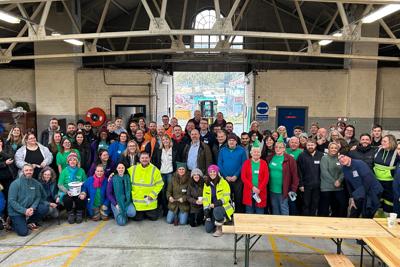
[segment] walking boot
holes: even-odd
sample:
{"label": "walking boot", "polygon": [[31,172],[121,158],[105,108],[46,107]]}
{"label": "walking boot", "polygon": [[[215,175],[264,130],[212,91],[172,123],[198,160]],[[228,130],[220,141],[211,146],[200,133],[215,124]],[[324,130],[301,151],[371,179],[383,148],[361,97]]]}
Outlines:
{"label": "walking boot", "polygon": [[74,224],[75,222],[75,214],[74,210],[70,210],[72,211],[68,211],[68,219],[67,219],[69,224]]}
{"label": "walking boot", "polygon": [[222,226],[216,226],[216,230],[213,234],[214,237],[221,237],[223,235],[222,230]]}
{"label": "walking boot", "polygon": [[83,211],[81,210],[77,210],[76,215],[76,223],[78,224],[82,223],[83,219]]}

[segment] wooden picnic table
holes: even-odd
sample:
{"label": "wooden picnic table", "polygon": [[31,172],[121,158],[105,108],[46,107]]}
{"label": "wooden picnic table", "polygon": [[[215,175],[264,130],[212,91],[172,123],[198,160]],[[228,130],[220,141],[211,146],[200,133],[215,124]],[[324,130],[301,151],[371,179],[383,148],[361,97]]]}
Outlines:
{"label": "wooden picnic table", "polygon": [[364,237],[363,240],[368,247],[373,251],[372,255],[373,259],[372,265],[374,266],[375,255],[379,257],[387,266],[392,267],[396,267],[400,266],[400,239],[393,237]]}
{"label": "wooden picnic table", "polygon": [[[292,216],[269,215],[241,214],[234,214],[234,222],[233,231],[231,227],[223,232],[235,232],[235,241],[234,256],[235,264],[237,261],[236,256],[237,244],[244,236],[245,242],[245,266],[249,267],[249,252],[262,235],[274,235],[304,237],[329,238],[337,244],[337,254],[342,253],[341,246],[343,239],[361,239],[364,237],[391,237],[391,234],[381,227],[378,223],[371,219],[347,218]],[[251,246],[250,241],[254,236],[259,236]],[[237,235],[243,235],[240,237]]]}
{"label": "wooden picnic table", "polygon": [[395,237],[398,238],[400,238],[400,224],[396,223],[395,226],[389,228],[387,222],[387,218],[374,218],[374,222],[375,221],[380,225],[387,231]]}

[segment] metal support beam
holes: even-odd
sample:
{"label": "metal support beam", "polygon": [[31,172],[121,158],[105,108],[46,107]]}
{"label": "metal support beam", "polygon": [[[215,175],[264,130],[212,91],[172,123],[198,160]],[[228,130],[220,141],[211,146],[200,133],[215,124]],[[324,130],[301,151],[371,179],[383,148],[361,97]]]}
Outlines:
{"label": "metal support beam", "polygon": [[226,21],[231,21],[232,18],[241,0],[235,0],[235,2],[234,2],[232,7],[226,18]]}
{"label": "metal support beam", "polygon": [[[111,2],[111,0],[106,0],[105,5],[103,9],[102,13],[98,26],[96,30],[96,33],[98,33],[102,30],[105,19],[108,12],[109,7]],[[98,39],[99,38],[95,38],[91,46],[91,50],[93,51],[95,50]]]}
{"label": "metal support beam", "polygon": [[352,29],[350,27],[347,15],[344,7],[343,4],[338,2],[337,5],[340,16],[342,21],[343,27],[343,34],[348,35],[350,35],[352,31]]}
{"label": "metal support beam", "polygon": [[387,4],[400,4],[400,0],[301,0],[304,2],[311,2],[330,3],[339,3],[346,4],[344,3],[361,4],[378,4],[382,5]]}
{"label": "metal support beam", "polygon": [[65,10],[74,28],[77,33],[81,33],[81,31],[80,27],[74,17],[70,10],[65,1],[62,1],[63,7],[64,5],[64,10]]}
{"label": "metal support beam", "polygon": [[[295,0],[294,3],[300,20],[303,30],[305,34],[308,34],[308,30],[302,13],[300,6],[298,2],[298,0]],[[312,44],[311,40],[307,40],[308,46],[310,50],[312,48]]]}
{"label": "metal support beam", "polygon": [[400,62],[400,57],[373,56],[367,55],[339,54],[322,53],[302,52],[277,51],[271,50],[228,49],[174,49],[158,49],[122,51],[99,52],[89,53],[85,52],[81,53],[55,54],[43,55],[15,56],[9,57],[5,57],[5,59],[12,60],[24,60],[47,59],[63,58],[82,57],[110,56],[123,55],[134,55],[157,54],[171,54],[194,53],[213,53],[211,54],[225,53],[231,55],[262,55],[285,56],[308,57],[318,57],[338,59],[348,59],[371,60],[385,61]]}
{"label": "metal support beam", "polygon": [[142,3],[144,8],[145,8],[146,12],[147,13],[149,17],[151,22],[150,23],[155,20],[155,19],[151,10],[147,2],[147,0],[141,0]]}
{"label": "metal support beam", "polygon": [[111,3],[114,5],[123,12],[128,15],[130,15],[130,12],[126,9],[119,3],[118,4],[117,0],[111,0]]}
{"label": "metal support beam", "polygon": [[44,27],[46,23],[50,9],[52,2],[53,1],[47,1],[44,8],[41,19],[39,25],[40,27]]}
{"label": "metal support beam", "polygon": [[214,6],[216,14],[216,18],[219,19],[221,14],[220,9],[220,7],[219,0],[214,0]]}
{"label": "metal support beam", "polygon": [[268,32],[248,31],[228,31],[208,29],[204,30],[203,29],[177,30],[173,29],[168,31],[156,30],[151,31],[147,30],[139,31],[130,31],[108,32],[93,33],[71,34],[63,34],[59,36],[47,36],[39,38],[27,37],[12,37],[0,38],[0,43],[6,43],[19,42],[23,43],[36,42],[54,41],[68,39],[80,39],[82,40],[100,38],[100,39],[109,38],[145,37],[154,36],[184,35],[188,36],[201,35],[230,35],[232,36],[237,35],[247,37],[273,39],[280,39],[307,40],[307,39],[315,41],[326,40],[330,40],[338,42],[355,42],[370,43],[393,44],[400,44],[400,39],[369,37],[342,37],[329,35],[315,34],[287,33]]}
{"label": "metal support beam", "polygon": [[62,1],[60,0],[1,0],[0,3],[0,5],[6,4],[10,4],[25,3],[34,3],[45,2],[49,2]]}
{"label": "metal support beam", "polygon": [[[397,38],[391,30],[389,26],[387,25],[383,19],[380,19],[379,22],[382,27],[385,31],[392,39],[396,39]],[[400,44],[395,45],[400,49]]]}
{"label": "metal support beam", "polygon": [[160,17],[163,19],[165,19],[167,4],[167,0],[162,0],[161,10],[160,13]]}
{"label": "metal support beam", "polygon": [[[281,32],[284,33],[285,31],[278,8],[277,9],[276,1],[274,0],[272,0],[274,11],[276,18],[278,22],[278,26],[279,26]],[[290,45],[289,44],[288,39],[284,39],[287,51],[291,51]]]}
{"label": "metal support beam", "polygon": [[[182,30],[184,29],[186,17],[187,9],[188,0],[184,0],[183,10],[182,14],[181,21],[180,29]],[[183,37],[181,34],[179,37],[179,41],[181,42],[183,41]],[[219,0],[215,0],[217,1]]]}
{"label": "metal support beam", "polygon": [[[41,2],[38,6],[33,13],[30,18],[30,20],[34,20],[38,15],[42,9],[44,5],[44,2]],[[5,53],[6,54],[11,54],[13,50],[18,43],[19,42],[12,42],[10,46],[7,49]],[[21,38],[25,33],[28,29],[27,23],[26,26],[25,24],[19,33],[18,32],[17,38]]]}
{"label": "metal support beam", "polygon": [[[246,0],[241,9],[238,16],[235,21],[233,26],[233,30],[236,30],[240,22],[247,7],[250,1],[251,0]],[[232,43],[233,43],[236,36],[233,36],[232,39],[229,37],[231,36],[226,36],[225,39],[223,46],[224,48],[228,48],[231,47]],[[232,40],[230,42],[229,39],[231,39]]]}
{"label": "metal support beam", "polygon": [[[130,27],[130,31],[133,31],[134,29],[139,15],[142,7],[142,2],[139,2],[134,15],[132,23]],[[132,38],[128,37],[124,45],[123,49],[125,52],[128,48],[131,39]]]}
{"label": "metal support beam", "polygon": [[28,27],[30,31],[31,30],[32,33],[36,33],[35,29],[33,27],[29,21],[28,22],[29,18],[29,17],[25,9],[22,4],[18,3],[17,6],[23,18],[28,19],[24,21]]}

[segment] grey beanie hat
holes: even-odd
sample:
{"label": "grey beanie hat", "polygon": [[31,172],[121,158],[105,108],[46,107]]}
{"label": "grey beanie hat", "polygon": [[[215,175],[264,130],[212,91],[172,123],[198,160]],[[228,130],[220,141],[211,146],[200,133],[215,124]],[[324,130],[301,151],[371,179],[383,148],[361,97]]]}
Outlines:
{"label": "grey beanie hat", "polygon": [[191,177],[193,177],[195,175],[200,175],[198,176],[203,177],[203,174],[201,170],[197,168],[196,168],[192,170],[191,173]]}

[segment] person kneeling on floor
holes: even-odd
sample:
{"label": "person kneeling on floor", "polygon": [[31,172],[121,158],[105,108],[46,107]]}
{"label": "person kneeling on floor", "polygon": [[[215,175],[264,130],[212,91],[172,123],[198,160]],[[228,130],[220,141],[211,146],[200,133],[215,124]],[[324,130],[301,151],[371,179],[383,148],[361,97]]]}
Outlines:
{"label": "person kneeling on floor", "polygon": [[113,212],[116,221],[118,225],[122,226],[127,223],[128,217],[132,218],[136,216],[136,211],[134,206],[132,202],[131,191],[132,187],[131,183],[130,178],[123,163],[119,163],[116,168],[116,172],[110,175],[107,187],[107,197],[111,203],[111,208]]}
{"label": "person kneeling on floor", "polygon": [[168,185],[167,189],[166,196],[168,200],[168,211],[166,220],[168,224],[173,224],[177,226],[178,224],[183,225],[187,224],[189,209],[190,208],[189,203],[187,200],[187,192],[189,184],[189,176],[187,172],[186,165],[185,163],[177,162],[177,171],[173,175],[171,180]]}
{"label": "person kneeling on floor", "polygon": [[[78,191],[74,192],[70,189],[70,183],[74,182],[81,183],[86,182],[87,177],[83,169],[78,167],[78,157],[76,153],[70,153],[67,159],[68,166],[61,172],[58,183],[59,193],[60,198],[68,214],[68,221],[70,224],[77,223],[82,223],[83,219],[83,211],[85,208],[85,200],[86,194]],[[76,217],[75,214],[75,209],[76,211]]]}
{"label": "person kneeling on floor", "polygon": [[41,184],[36,180],[32,178],[34,170],[33,166],[30,164],[24,164],[22,171],[22,175],[17,179],[11,183],[8,196],[8,213],[11,219],[12,225],[14,229],[19,236],[27,236],[29,233],[29,229],[34,230],[38,228],[38,222],[49,212],[49,203],[41,200],[44,193]]}
{"label": "person kneeling on floor", "polygon": [[109,219],[109,207],[110,202],[106,196],[107,184],[107,180],[105,177],[105,173],[102,163],[96,166],[94,175],[88,178],[88,180],[83,184],[82,189],[83,193],[88,196],[87,209],[88,214],[90,218],[94,221],[99,221],[100,219],[105,221]]}
{"label": "person kneeling on floor", "polygon": [[208,175],[205,180],[205,183],[203,193],[203,198],[204,214],[206,218],[205,225],[205,229],[207,233],[211,233],[215,230],[213,234],[214,237],[219,237],[223,235],[222,230],[222,226],[226,219],[226,218],[230,220],[233,213],[234,213],[234,209],[231,204],[231,200],[230,195],[231,193],[229,183],[219,175],[219,169],[217,165],[211,165],[208,169]]}
{"label": "person kneeling on floor", "polygon": [[137,212],[133,220],[140,221],[146,217],[150,220],[154,221],[158,219],[159,215],[157,198],[159,194],[163,187],[163,182],[160,171],[154,165],[150,163],[150,158],[149,153],[145,152],[141,152],[139,160],[140,164],[133,166],[128,169],[128,173],[130,174],[132,186],[132,191],[131,191],[133,203]]}

